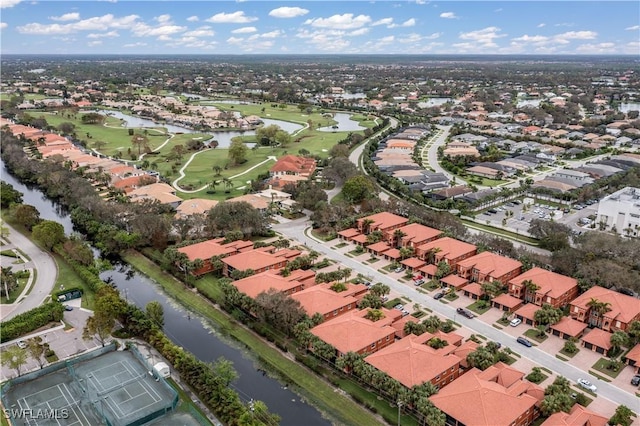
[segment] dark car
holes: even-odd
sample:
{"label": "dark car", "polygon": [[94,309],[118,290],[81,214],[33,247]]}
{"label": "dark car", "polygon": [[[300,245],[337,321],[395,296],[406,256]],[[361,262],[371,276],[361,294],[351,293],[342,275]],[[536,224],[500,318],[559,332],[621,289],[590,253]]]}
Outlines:
{"label": "dark car", "polygon": [[532,343],[527,339],[523,337],[518,337],[517,340],[517,342],[527,347],[532,347]]}
{"label": "dark car", "polygon": [[634,375],[631,380],[631,384],[635,386],[639,385],[640,383],[640,375]]}
{"label": "dark car", "polygon": [[457,308],[457,313],[469,319],[471,319],[475,317],[475,315],[470,311],[466,309],[462,308]]}
{"label": "dark car", "polygon": [[499,212],[495,209],[490,209],[486,211],[489,213],[495,214]]}
{"label": "dark car", "polygon": [[446,295],[442,292],[439,292],[434,295],[434,299],[438,300],[439,299],[440,299]]}
{"label": "dark car", "polygon": [[69,305],[64,305],[64,310],[67,311],[72,311],[73,309],[73,307]]}

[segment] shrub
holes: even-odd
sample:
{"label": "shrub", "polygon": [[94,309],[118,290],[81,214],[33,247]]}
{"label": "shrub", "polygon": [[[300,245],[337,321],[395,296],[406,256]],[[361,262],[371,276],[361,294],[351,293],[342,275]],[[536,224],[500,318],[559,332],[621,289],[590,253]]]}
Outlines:
{"label": "shrub", "polygon": [[62,320],[64,309],[61,303],[55,302],[50,302],[18,315],[7,321],[0,324],[0,329],[1,333],[0,342],[10,341],[46,325],[51,322]]}

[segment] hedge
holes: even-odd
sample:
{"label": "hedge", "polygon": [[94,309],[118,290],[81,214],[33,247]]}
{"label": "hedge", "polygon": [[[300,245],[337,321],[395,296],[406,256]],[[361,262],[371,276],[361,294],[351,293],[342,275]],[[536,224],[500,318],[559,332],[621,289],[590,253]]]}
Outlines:
{"label": "hedge", "polygon": [[54,293],[54,298],[57,300],[58,297],[69,293],[77,291],[81,293],[81,294],[85,291],[81,288],[79,287],[74,287],[67,289],[58,291]]}
{"label": "hedge", "polygon": [[12,340],[31,332],[52,322],[62,320],[64,309],[63,305],[57,302],[51,302],[23,313],[5,322],[0,323],[0,342],[4,342]]}
{"label": "hedge", "polygon": [[[63,257],[72,268],[78,275],[87,285],[92,292],[96,293],[105,284],[99,277],[97,273],[93,268],[85,266],[70,258],[67,253],[61,246],[56,246],[54,249],[59,255]],[[64,293],[68,292],[67,289]]]}

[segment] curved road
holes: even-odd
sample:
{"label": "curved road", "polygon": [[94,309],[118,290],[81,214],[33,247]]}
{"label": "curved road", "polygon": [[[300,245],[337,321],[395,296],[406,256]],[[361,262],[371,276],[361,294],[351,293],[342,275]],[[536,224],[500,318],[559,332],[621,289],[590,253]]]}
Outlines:
{"label": "curved road", "polygon": [[[598,385],[598,397],[606,398],[616,404],[623,404],[635,411],[640,410],[640,401],[636,396],[606,382],[597,379],[568,363],[564,362],[545,352],[534,347],[530,348],[517,344],[514,338],[488,324],[476,319],[466,319],[457,314],[456,321],[465,327],[490,339],[501,343],[535,364],[544,366],[565,377],[575,384],[578,378],[587,378]],[[333,251],[329,244],[313,239],[304,232],[309,226],[309,222],[304,218],[285,223],[273,225],[274,230],[290,238],[305,244],[309,248],[336,260],[353,271],[373,278],[371,282],[380,282],[389,286],[392,290],[410,298],[413,303],[419,303],[448,318],[455,318],[455,309],[437,301],[425,294],[419,292],[413,287],[399,282],[381,273],[377,269],[361,263],[340,253]]]}
{"label": "curved road", "polygon": [[3,226],[6,226],[10,232],[8,238],[12,245],[19,249],[27,255],[30,260],[22,265],[26,268],[36,269],[37,273],[36,279],[29,294],[19,302],[11,305],[0,305],[0,320],[5,321],[19,314],[32,309],[42,304],[49,296],[53,288],[57,278],[57,266],[54,260],[50,254],[42,250],[24,235],[5,223]]}

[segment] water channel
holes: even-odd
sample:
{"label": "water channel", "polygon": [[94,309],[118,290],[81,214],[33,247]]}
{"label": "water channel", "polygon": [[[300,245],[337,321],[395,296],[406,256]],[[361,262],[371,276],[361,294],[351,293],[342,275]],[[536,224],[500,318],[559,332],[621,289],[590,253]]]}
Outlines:
{"label": "water channel", "polygon": [[[233,362],[239,377],[232,385],[245,403],[252,399],[265,401],[270,411],[281,415],[281,425],[331,425],[329,421],[323,418],[318,410],[305,402],[288,387],[264,373],[255,360],[251,359],[248,353],[222,338],[213,325],[206,320],[188,312],[181,306],[169,299],[155,283],[147,277],[133,271],[126,265],[116,265],[115,269],[101,273],[103,279],[110,277],[123,295],[131,302],[143,309],[148,302],[156,299],[163,305],[165,320],[164,331],[173,342],[191,352],[202,361],[213,362],[219,357],[223,357]],[[73,232],[73,225],[68,212],[47,198],[39,189],[26,186],[9,174],[3,161],[0,160],[0,173],[2,180],[12,185],[17,190],[23,193],[23,202],[37,208],[42,218],[63,224],[66,234]]]}

